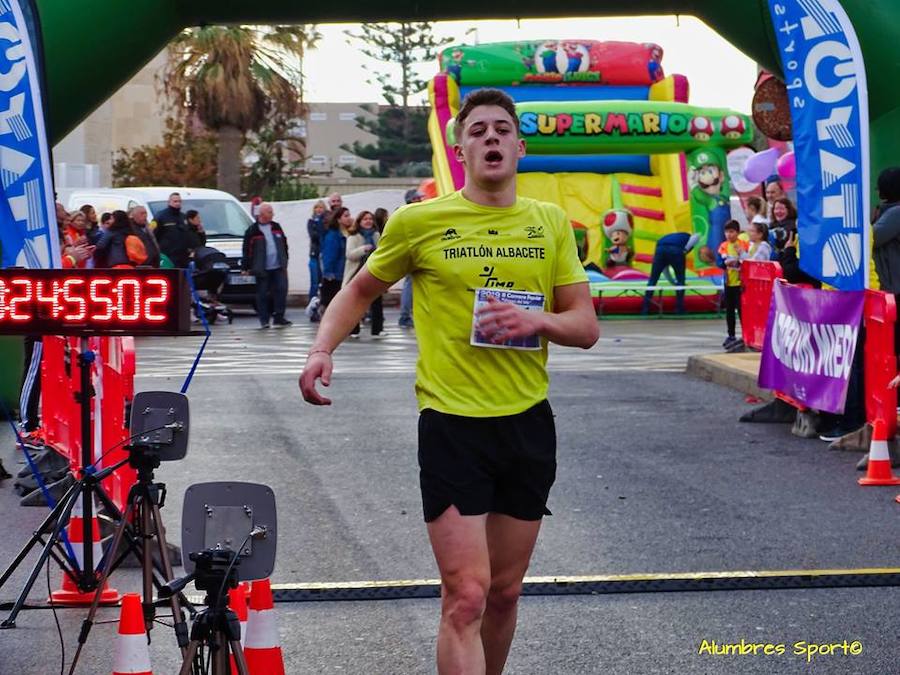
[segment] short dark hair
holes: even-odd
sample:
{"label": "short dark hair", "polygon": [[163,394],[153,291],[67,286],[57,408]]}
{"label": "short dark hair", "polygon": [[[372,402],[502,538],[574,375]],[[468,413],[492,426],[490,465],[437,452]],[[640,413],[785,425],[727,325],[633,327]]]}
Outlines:
{"label": "short dark hair", "polygon": [[900,167],[889,167],[880,173],[877,180],[877,187],[880,198],[888,203],[892,203],[900,201]]}
{"label": "short dark hair", "polygon": [[476,107],[492,105],[500,107],[511,116],[518,135],[519,123],[514,101],[510,96],[501,90],[493,88],[482,88],[473,91],[466,95],[456,116],[454,131],[456,142],[460,142],[467,117]]}
{"label": "short dark hair", "polygon": [[199,211],[191,209],[186,212],[185,216],[186,220],[190,220],[199,215]]}
{"label": "short dark hair", "polygon": [[726,222],[723,227],[724,230],[733,230],[740,231],[740,225],[737,221],[732,219]]}
{"label": "short dark hair", "polygon": [[100,222],[102,223],[112,219],[112,213],[108,212],[103,212],[100,218]]}
{"label": "short dark hair", "polygon": [[179,192],[174,192],[169,195],[168,199],[171,199],[172,197],[176,197],[176,196],[180,198],[181,196]]}

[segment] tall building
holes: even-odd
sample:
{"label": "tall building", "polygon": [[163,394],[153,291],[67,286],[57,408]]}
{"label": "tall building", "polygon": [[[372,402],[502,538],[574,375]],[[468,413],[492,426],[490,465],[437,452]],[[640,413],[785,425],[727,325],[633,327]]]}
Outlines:
{"label": "tall building", "polygon": [[158,100],[156,78],[165,65],[165,51],[162,51],[115,93],[58,143],[53,148],[54,175],[57,189],[85,187],[107,187],[111,185],[113,159],[116,152],[122,147],[130,149],[143,145],[161,143],[166,115],[163,104]]}
{"label": "tall building", "polygon": [[377,166],[377,161],[360,158],[340,146],[344,145],[352,146],[355,140],[365,144],[376,142],[377,137],[365,130],[358,127],[357,122],[359,118],[375,119],[376,115],[365,108],[377,111],[379,107],[374,103],[310,103],[308,120],[301,121],[298,131],[305,139],[307,145],[305,167],[312,174],[317,174],[341,177],[350,175],[350,168],[367,170],[372,166]]}

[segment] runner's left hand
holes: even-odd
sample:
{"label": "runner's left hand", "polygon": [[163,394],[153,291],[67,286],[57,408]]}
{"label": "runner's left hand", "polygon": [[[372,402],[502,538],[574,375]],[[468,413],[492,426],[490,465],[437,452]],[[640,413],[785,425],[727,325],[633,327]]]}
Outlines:
{"label": "runner's left hand", "polygon": [[543,313],[530,312],[512,303],[504,303],[491,296],[487,296],[487,304],[477,311],[477,330],[495,344],[501,344],[508,339],[515,339],[537,334],[542,330],[543,321]]}

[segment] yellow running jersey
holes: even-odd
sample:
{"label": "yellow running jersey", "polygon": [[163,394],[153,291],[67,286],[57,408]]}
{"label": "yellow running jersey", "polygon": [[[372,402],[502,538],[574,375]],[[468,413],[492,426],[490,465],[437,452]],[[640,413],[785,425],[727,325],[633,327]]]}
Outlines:
{"label": "yellow running jersey", "polygon": [[489,207],[470,202],[458,191],[433,200],[402,207],[392,215],[377,248],[367,262],[368,270],[381,281],[392,282],[413,274],[414,321],[419,349],[416,390],[420,410],[428,408],[445,413],[471,417],[489,417],[519,414],[547,397],[548,379],[546,370],[547,340],[540,338],[540,349],[495,348],[471,344],[476,290],[481,288],[521,292],[532,300],[535,293],[543,295],[544,311],[553,311],[553,287],[586,282],[588,277],[578,258],[573,230],[561,207],[520,196],[512,207]]}

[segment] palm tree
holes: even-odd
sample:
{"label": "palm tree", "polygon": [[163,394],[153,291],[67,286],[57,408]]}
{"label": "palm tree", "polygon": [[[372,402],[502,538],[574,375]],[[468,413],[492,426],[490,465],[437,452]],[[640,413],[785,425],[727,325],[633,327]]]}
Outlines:
{"label": "palm tree", "polygon": [[246,133],[259,130],[270,116],[293,118],[306,114],[302,98],[302,62],[306,49],[313,47],[321,37],[314,24],[287,26],[214,26],[186,29],[169,44],[167,65],[162,76],[163,91],[171,103],[183,114],[194,115],[199,122],[218,135],[218,187],[237,196],[240,191],[241,151]]}

